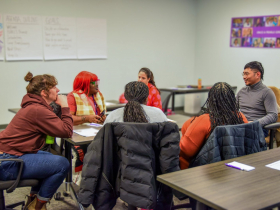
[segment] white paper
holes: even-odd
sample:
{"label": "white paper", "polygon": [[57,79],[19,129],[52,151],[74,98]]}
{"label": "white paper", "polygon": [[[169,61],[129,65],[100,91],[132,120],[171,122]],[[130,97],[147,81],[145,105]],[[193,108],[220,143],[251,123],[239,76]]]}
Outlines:
{"label": "white paper", "polygon": [[90,123],[89,126],[98,127],[103,127],[103,125],[95,123]]}
{"label": "white paper", "polygon": [[99,130],[98,130],[94,128],[87,128],[85,129],[77,129],[73,130],[74,132],[82,136],[88,137],[95,136],[97,135],[95,134],[97,134]]}
{"label": "white paper", "polygon": [[108,106],[113,105],[117,105],[115,103],[107,102],[105,102],[105,105]]}
{"label": "white paper", "polygon": [[7,60],[43,60],[42,35],[42,18],[38,16],[16,15],[4,15],[5,41],[5,51]]}
{"label": "white paper", "polygon": [[44,40],[43,38],[44,44],[44,56],[45,60],[69,59],[77,59],[76,36],[76,18],[56,17],[44,17],[43,21],[44,23]]}
{"label": "white paper", "polygon": [[78,18],[77,21],[77,41],[78,55],[78,59],[96,59],[100,58],[103,59],[107,58],[107,29],[106,20],[104,19],[96,19],[82,18]]}
{"label": "white paper", "polygon": [[4,46],[3,31],[3,17],[0,13],[0,60],[4,60]]}
{"label": "white paper", "polygon": [[226,164],[234,167],[239,168],[242,170],[246,171],[250,171],[255,169],[256,168],[245,164],[244,164],[234,161]]}
{"label": "white paper", "polygon": [[267,167],[278,170],[280,170],[280,160],[278,161],[277,161],[267,165],[265,166]]}
{"label": "white paper", "polygon": [[177,122],[168,118],[167,119],[168,121],[176,123]]}

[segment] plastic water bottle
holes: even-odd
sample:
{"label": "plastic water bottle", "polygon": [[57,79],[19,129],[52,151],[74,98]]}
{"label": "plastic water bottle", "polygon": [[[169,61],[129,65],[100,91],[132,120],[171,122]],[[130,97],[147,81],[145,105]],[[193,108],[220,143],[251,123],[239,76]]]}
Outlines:
{"label": "plastic water bottle", "polygon": [[198,80],[198,89],[201,89],[202,87],[202,81],[200,77]]}

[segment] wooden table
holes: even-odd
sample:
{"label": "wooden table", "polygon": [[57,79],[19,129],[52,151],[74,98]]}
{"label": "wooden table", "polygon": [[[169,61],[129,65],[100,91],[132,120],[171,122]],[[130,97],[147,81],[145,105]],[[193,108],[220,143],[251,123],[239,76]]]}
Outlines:
{"label": "wooden table", "polygon": [[168,115],[167,118],[171,120],[175,121],[175,122],[178,126],[180,131],[183,125],[190,117],[191,116],[187,116],[179,114],[175,114],[173,115]]}
{"label": "wooden table", "polygon": [[[232,159],[211,164],[167,174],[158,176],[157,180],[215,209],[229,209],[240,210],[244,209],[248,210],[253,209],[269,209],[280,205],[280,171],[266,167],[267,164],[280,160],[280,148],[270,150]],[[255,167],[255,170],[249,172],[243,171],[225,166],[225,163],[231,162],[236,161]]]}
{"label": "wooden table", "polygon": [[[107,111],[112,111],[114,110],[125,106],[125,104],[120,104],[118,101],[114,100],[109,100],[104,103],[108,102],[106,103],[112,103],[106,106]],[[9,111],[16,114],[20,109],[21,108],[11,108],[7,110]]]}
{"label": "wooden table", "polygon": [[[162,91],[166,91],[171,93],[172,95],[172,111],[174,111],[175,105],[175,95],[180,94],[185,94],[198,93],[209,92],[210,89],[208,85],[206,89],[206,86],[202,86],[202,88],[201,89],[195,88],[186,88],[188,87],[184,88],[161,88],[158,90]],[[233,89],[235,93],[237,89],[237,86],[232,86],[232,90]]]}
{"label": "wooden table", "polygon": [[[80,210],[83,210],[83,207],[78,203],[77,198],[76,192],[73,185],[74,184],[72,181],[72,151],[71,149],[72,145],[75,146],[80,145],[87,144],[91,143],[94,139],[95,136],[87,137],[82,136],[77,134],[73,132],[72,138],[68,138],[64,139],[65,145],[65,156],[68,160],[70,164],[70,169],[67,175],[65,183],[65,193],[69,195],[71,195],[72,194],[75,201]],[[82,129],[91,128],[91,126],[83,125],[79,125],[77,126],[73,126],[73,130],[78,129]],[[102,128],[100,127],[99,128],[95,128],[99,130]]]}

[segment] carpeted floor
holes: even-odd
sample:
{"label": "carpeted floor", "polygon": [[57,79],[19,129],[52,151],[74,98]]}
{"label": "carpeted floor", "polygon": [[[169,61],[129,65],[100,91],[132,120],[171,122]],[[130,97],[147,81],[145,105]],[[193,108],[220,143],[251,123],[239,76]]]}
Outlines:
{"label": "carpeted floor", "polygon": [[[72,197],[66,197],[62,196],[63,200],[58,201],[54,199],[53,198],[49,204],[47,204],[47,209],[50,210],[77,210],[78,208],[75,203],[71,198]],[[5,199],[6,205],[13,203],[18,202],[25,200],[25,195],[29,195],[30,189],[30,187],[26,187],[24,188],[18,188],[12,193],[8,193],[10,194],[5,193]],[[124,206],[122,201],[118,199],[116,206],[112,209],[115,210],[125,210],[128,209]],[[179,204],[188,203],[188,199],[181,201],[174,197],[174,199],[175,205]],[[64,185],[62,184],[58,191],[62,192],[64,188]],[[21,210],[21,207],[17,207],[16,210]],[[90,207],[85,210],[92,210],[92,207]]]}

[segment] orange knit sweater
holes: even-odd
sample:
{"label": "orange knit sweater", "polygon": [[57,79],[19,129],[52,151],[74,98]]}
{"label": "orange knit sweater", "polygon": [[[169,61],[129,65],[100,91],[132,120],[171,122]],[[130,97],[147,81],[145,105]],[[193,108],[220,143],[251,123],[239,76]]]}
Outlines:
{"label": "orange knit sweater", "polygon": [[[193,119],[193,117],[186,121],[181,129],[182,135],[180,142],[180,165],[181,169],[187,169],[192,159],[199,151],[202,147],[205,142],[205,140],[209,137],[211,128],[211,124],[209,114],[204,114],[200,116],[195,118],[195,120],[191,123]],[[248,123],[248,121],[245,116],[241,113],[244,123]]]}

